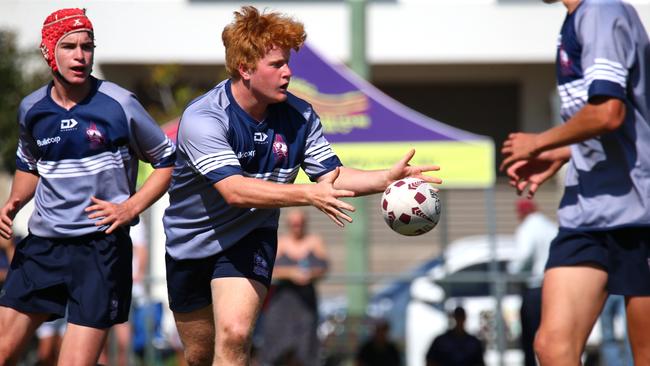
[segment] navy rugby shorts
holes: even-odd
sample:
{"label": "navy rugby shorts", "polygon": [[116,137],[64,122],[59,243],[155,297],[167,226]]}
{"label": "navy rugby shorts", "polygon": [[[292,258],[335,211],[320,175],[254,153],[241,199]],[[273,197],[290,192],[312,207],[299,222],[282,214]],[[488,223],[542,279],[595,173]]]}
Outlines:
{"label": "navy rugby shorts", "polygon": [[13,308],[21,312],[52,314],[49,321],[63,317],[68,306],[68,322],[75,324],[100,329],[108,328],[115,324],[127,321],[131,302],[132,272],[132,242],[126,230],[118,229],[111,234],[97,233],[71,238],[44,238],[30,234],[18,244],[3,288],[0,292],[0,305]]}
{"label": "navy rugby shorts", "polygon": [[589,263],[602,268],[608,273],[607,289],[609,293],[628,296],[650,296],[650,228],[632,227],[598,231],[560,228],[558,234],[551,244],[548,262],[546,268],[577,265]]}
{"label": "navy rugby shorts", "polygon": [[277,228],[260,228],[253,231],[224,251],[206,258],[177,260],[166,254],[167,285],[170,309],[175,312],[185,313],[194,311],[212,304],[211,287],[211,281],[216,278],[241,277],[254,280],[269,288],[277,250]]}

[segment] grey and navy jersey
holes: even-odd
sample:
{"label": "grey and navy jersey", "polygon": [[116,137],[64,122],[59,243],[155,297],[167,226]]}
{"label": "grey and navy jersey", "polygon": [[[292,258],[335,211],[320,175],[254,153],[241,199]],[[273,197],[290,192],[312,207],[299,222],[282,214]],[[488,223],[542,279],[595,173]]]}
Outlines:
{"label": "grey and navy jersey", "polygon": [[556,67],[559,93],[561,98],[561,115],[565,121],[571,118],[591,99],[597,97],[616,97],[625,103],[626,113],[623,125],[615,131],[571,146],[572,154],[566,177],[566,188],[558,213],[560,225],[565,228],[604,229],[631,226],[649,226],[650,220],[650,94],[646,88],[650,87],[650,46],[647,34],[634,8],[628,4],[615,0],[583,0],[575,11],[567,16],[562,27],[557,53]]}
{"label": "grey and navy jersey", "polygon": [[90,219],[84,209],[91,205],[91,196],[115,203],[123,202],[135,192],[138,159],[151,163],[156,168],[173,166],[175,159],[175,146],[147,113],[132,93],[110,82],[90,78],[93,86],[88,96],[68,111],[54,102],[50,95],[52,84],[44,86],[23,99],[19,111],[19,145],[17,151],[17,169],[40,175],[34,198],[36,205],[28,224],[30,232],[38,236],[55,238],[79,236],[105,230],[108,226],[95,226],[96,219]]}
{"label": "grey and navy jersey", "polygon": [[166,210],[163,221],[167,238],[167,253],[175,259],[203,258],[218,253],[234,244],[255,228],[278,228],[279,209],[238,208],[228,205],[213,184],[234,174],[280,183],[293,183],[301,167],[312,181],[342,165],[324,136],[319,118],[308,103],[290,94],[285,102],[269,105],[266,119],[260,123],[248,115],[235,101],[231,92],[231,82],[226,80],[190,104],[181,117],[177,137],[178,153],[169,193],[170,205]]}

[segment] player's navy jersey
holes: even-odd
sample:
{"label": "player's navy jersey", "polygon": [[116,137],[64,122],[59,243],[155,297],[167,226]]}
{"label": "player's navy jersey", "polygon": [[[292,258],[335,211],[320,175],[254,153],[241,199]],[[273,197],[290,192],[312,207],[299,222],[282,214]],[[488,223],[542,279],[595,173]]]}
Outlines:
{"label": "player's navy jersey", "polygon": [[68,110],[55,103],[51,97],[52,83],[44,86],[23,99],[19,111],[20,138],[17,153],[17,169],[40,175],[34,198],[36,205],[28,224],[30,232],[38,236],[52,238],[73,237],[106,230],[109,226],[94,226],[99,219],[90,219],[84,209],[92,205],[91,196],[115,203],[120,203],[128,199],[135,191],[138,159],[151,163],[156,168],[173,166],[175,159],[175,146],[152,119],[137,100],[133,94],[113,83],[92,78],[92,90],[85,99]]}
{"label": "player's navy jersey", "polygon": [[309,104],[290,94],[285,102],[270,105],[265,120],[261,122],[256,121],[237,104],[231,93],[231,82],[226,80],[190,104],[182,114],[177,137],[178,153],[169,193],[170,203],[163,218],[167,241],[167,252],[175,259],[203,258],[217,253],[229,247],[256,228],[278,228],[279,209],[238,208],[228,205],[213,184],[231,175],[240,175],[262,179],[278,183],[293,183],[301,167],[312,181],[342,165],[323,135],[320,120]]}
{"label": "player's navy jersey", "polygon": [[560,204],[559,215],[560,226],[568,228],[603,229],[630,226],[649,226],[650,221],[650,94],[646,89],[649,85],[650,75],[650,46],[647,34],[633,6],[617,0],[583,0],[574,12],[568,14],[562,27],[557,53],[557,67],[558,88],[562,103],[561,114],[565,121],[571,118],[589,101],[596,97],[611,97],[620,99],[625,103],[626,113],[623,125],[615,131],[571,146],[572,154],[566,177],[566,191]]}

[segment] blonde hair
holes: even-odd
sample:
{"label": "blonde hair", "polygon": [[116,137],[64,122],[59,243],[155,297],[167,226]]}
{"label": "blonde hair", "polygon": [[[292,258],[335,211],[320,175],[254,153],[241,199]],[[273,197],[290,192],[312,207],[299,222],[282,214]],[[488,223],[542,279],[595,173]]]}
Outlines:
{"label": "blonde hair", "polygon": [[287,16],[276,12],[260,13],[254,6],[243,6],[240,10],[234,12],[235,20],[225,27],[222,33],[222,38],[226,51],[226,70],[233,79],[241,78],[238,70],[240,65],[251,71],[255,70],[257,62],[264,57],[267,52],[275,47],[282,49],[293,49],[298,51],[304,43],[306,36],[303,24]]}

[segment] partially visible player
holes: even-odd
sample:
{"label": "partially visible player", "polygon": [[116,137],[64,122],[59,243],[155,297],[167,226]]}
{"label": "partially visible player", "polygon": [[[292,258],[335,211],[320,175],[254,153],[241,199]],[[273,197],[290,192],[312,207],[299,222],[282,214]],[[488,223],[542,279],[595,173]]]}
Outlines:
{"label": "partially visible player", "polygon": [[[253,327],[270,282],[276,254],[279,207],[313,205],[340,226],[352,220],[345,212],[355,208],[339,198],[382,192],[392,181],[411,175],[435,183],[441,182],[438,178],[422,175],[427,171],[438,170],[436,166],[408,166],[413,150],[389,170],[364,171],[343,167],[324,136],[320,120],[310,105],[287,91],[292,74],[289,65],[290,51],[300,49],[306,37],[302,24],[280,13],[261,13],[253,7],[247,6],[235,13],[235,20],[224,29],[222,37],[226,50],[226,63],[230,77],[190,104],[182,115],[178,132],[179,153],[170,190],[170,204],[163,219],[167,237],[167,279],[170,303],[185,349],[185,355],[190,365],[247,365]],[[292,184],[301,167],[316,184]]]}
{"label": "partially visible player", "polygon": [[[19,146],[17,152],[17,169],[8,201],[0,210],[0,236],[11,237],[13,219],[22,206],[34,196],[35,208],[29,222],[29,235],[18,244],[0,300],[0,365],[12,365],[35,329],[45,320],[63,317],[67,306],[69,322],[62,343],[58,365],[95,365],[108,328],[127,320],[131,297],[131,266],[132,250],[127,228],[140,213],[166,191],[175,159],[175,146],[164,134],[131,93],[114,84],[91,77],[95,44],[92,24],[82,9],[61,9],[47,16],[42,29],[42,49],[54,80],[23,99],[19,112]],[[156,168],[140,190],[135,192],[138,159],[149,162]]]}
{"label": "partially visible player", "polygon": [[541,365],[578,365],[587,339],[609,293],[626,296],[629,335],[636,365],[650,365],[650,176],[650,52],[650,44],[647,33],[633,6],[618,0],[562,0],[568,12],[561,30],[557,53],[558,90],[562,100],[561,113],[565,123],[538,134],[512,133],[502,147],[504,158],[503,166],[519,194],[528,188],[528,196],[533,196],[539,187],[568,161],[565,192],[558,213],[561,229],[551,245],[543,284],[541,325],[536,337],[535,348]]}
{"label": "partially visible player", "polygon": [[35,333],[38,340],[37,355],[37,360],[36,364],[39,366],[56,366],[57,364],[61,344],[67,324],[67,319],[65,317],[45,322],[36,329]]}

